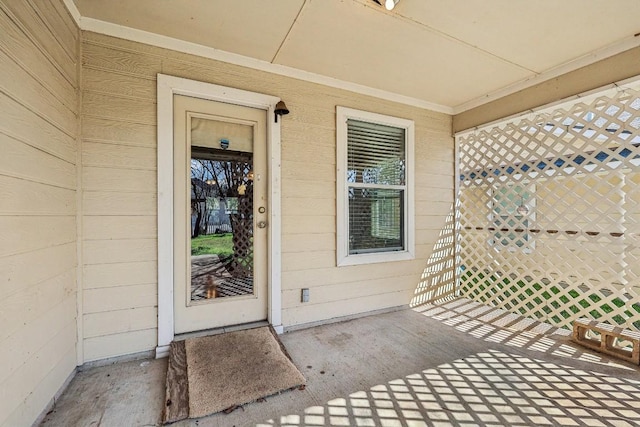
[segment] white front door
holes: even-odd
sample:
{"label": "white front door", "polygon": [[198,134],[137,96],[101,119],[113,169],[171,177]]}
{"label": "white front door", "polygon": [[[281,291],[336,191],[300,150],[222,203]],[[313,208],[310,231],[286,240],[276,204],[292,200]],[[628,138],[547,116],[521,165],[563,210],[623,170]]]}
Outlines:
{"label": "white front door", "polygon": [[175,334],[245,323],[267,319],[268,286],[267,281],[267,158],[266,153],[267,111],[259,109],[178,95],[174,95],[174,329]]}

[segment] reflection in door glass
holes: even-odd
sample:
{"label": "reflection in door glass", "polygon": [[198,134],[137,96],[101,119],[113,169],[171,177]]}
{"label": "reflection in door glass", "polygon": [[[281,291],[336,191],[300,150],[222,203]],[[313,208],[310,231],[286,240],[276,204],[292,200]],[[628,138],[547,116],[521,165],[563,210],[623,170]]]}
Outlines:
{"label": "reflection in door glass", "polygon": [[196,147],[192,147],[191,168],[191,301],[221,298],[254,294],[253,279],[253,154],[248,152]]}

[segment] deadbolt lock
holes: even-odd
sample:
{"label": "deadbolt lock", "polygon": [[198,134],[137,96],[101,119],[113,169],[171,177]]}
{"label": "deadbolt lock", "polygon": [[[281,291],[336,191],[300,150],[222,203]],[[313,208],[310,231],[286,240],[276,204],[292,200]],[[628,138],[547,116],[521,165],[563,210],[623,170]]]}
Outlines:
{"label": "deadbolt lock", "polygon": [[258,210],[259,213],[265,213],[266,210],[265,207],[259,207]]}

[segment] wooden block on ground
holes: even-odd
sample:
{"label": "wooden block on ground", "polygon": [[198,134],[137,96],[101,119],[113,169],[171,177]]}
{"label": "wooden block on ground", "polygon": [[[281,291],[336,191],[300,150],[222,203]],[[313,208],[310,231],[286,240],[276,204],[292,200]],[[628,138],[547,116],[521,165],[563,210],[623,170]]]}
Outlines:
{"label": "wooden block on ground", "polygon": [[[573,326],[572,340],[586,347],[624,360],[630,361],[636,364],[640,364],[640,333],[629,330],[621,327],[599,322],[595,320],[585,318],[581,318],[574,321]],[[630,343],[632,347],[630,351],[626,350],[621,347],[616,345],[619,341]],[[587,335],[589,331],[593,331],[600,335],[600,340],[589,338]]]}
{"label": "wooden block on ground", "polygon": [[184,341],[172,342],[170,346],[169,360],[168,364],[166,382],[166,394],[162,420],[164,424],[170,423],[188,418],[189,414],[189,402],[187,372],[186,353]]}

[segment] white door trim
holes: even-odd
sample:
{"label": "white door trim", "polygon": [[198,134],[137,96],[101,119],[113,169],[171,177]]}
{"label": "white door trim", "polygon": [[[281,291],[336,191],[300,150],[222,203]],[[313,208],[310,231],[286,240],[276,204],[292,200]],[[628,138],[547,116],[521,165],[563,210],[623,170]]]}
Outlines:
{"label": "white door trim", "polygon": [[268,321],[279,334],[283,331],[281,309],[281,159],[280,123],[274,123],[274,108],[281,98],[162,74],[157,74],[157,154],[158,264],[158,343],[156,349],[156,358],[168,356],[169,345],[174,338],[173,281],[173,157],[173,94],[189,96],[267,110],[267,165],[269,173],[268,192],[269,213],[268,244]]}

